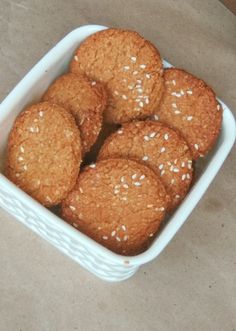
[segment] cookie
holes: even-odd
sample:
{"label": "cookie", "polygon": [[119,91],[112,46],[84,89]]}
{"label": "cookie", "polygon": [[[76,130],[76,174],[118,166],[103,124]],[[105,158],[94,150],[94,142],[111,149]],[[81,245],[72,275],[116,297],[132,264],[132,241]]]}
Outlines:
{"label": "cookie", "polygon": [[42,204],[48,207],[59,204],[67,195],[74,186],[78,175],[81,161],[81,148],[80,133],[72,115],[60,106],[46,102],[42,102],[29,107],[18,116],[11,131],[8,142],[6,173],[7,177],[18,186],[27,193]]}
{"label": "cookie", "polygon": [[213,147],[220,132],[222,120],[222,109],[219,103],[217,102],[215,94],[211,88],[203,81],[199,79],[187,72],[181,69],[171,68],[164,71],[165,85],[165,90],[160,104],[156,111],[159,120],[180,131],[188,143],[192,152],[194,159],[205,156]]}
{"label": "cookie", "polygon": [[158,105],[163,91],[163,72],[162,63],[159,52],[151,43],[140,36],[137,32],[119,29],[108,29],[96,33],[87,38],[80,46],[76,52],[70,66],[70,70],[75,73],[85,72],[87,76],[96,81],[99,81],[105,84],[108,91],[108,106],[105,112],[105,120],[110,123],[121,123],[129,121],[133,119],[142,119],[152,114]]}
{"label": "cookie", "polygon": [[74,189],[62,203],[62,217],[76,228],[96,241],[115,252],[124,255],[135,255],[146,249],[153,239],[164,217],[167,204],[165,188],[154,172],[148,167],[137,162],[124,159],[110,159],[101,161],[86,167],[80,174],[76,185]]}
{"label": "cookie", "polygon": [[159,122],[151,121],[138,121],[125,124],[119,130],[108,137],[99,153],[99,159],[103,159],[120,157],[130,159],[135,159],[146,164],[154,170],[160,177],[163,182],[170,197],[168,206],[168,210],[174,209],[184,198],[191,184],[193,171],[192,164],[192,158],[190,150],[186,142],[179,133],[163,124]]}
{"label": "cookie", "polygon": [[43,100],[55,103],[63,107],[71,113],[75,118],[81,133],[83,152],[84,153],[88,152],[96,140],[101,129],[103,116],[103,112],[105,108],[107,100],[107,96],[104,87],[100,84],[96,84],[96,82],[90,81],[84,74],[76,75],[72,73],[68,73],[63,75],[57,79],[56,79],[43,96]]}

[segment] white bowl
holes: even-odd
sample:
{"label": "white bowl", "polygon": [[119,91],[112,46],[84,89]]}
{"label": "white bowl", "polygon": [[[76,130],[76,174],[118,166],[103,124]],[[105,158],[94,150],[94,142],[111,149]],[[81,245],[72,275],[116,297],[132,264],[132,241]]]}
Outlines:
{"label": "white bowl", "polygon": [[[110,251],[78,231],[41,205],[7,179],[4,175],[0,174],[0,206],[39,235],[94,274],[107,281],[120,281],[130,277],[137,271],[140,266],[157,257],[174,236],[198,202],[219,170],[230,150],[235,140],[235,121],[233,115],[225,104],[219,100],[224,108],[223,117],[222,132],[214,149],[205,160],[202,168],[199,172],[197,180],[185,199],[176,211],[165,223],[150,248],[142,254],[132,257],[121,256]],[[107,28],[99,25],[88,25],[76,29],[67,35],[38,62],[5,99],[0,106],[0,154],[1,166],[3,170],[3,162],[8,135],[16,117],[27,105],[37,102],[53,80],[68,69],[68,65],[78,45],[88,36],[95,32]],[[165,66],[170,66],[169,62],[164,62]]]}

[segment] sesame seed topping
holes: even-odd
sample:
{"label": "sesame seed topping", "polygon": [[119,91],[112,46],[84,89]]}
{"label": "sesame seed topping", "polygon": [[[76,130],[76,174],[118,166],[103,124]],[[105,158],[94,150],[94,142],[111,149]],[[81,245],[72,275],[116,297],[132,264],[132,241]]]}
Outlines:
{"label": "sesame seed topping", "polygon": [[164,151],[166,150],[165,147],[163,147],[160,149],[160,153],[166,152]]}
{"label": "sesame seed topping", "polygon": [[96,164],[92,163],[94,164],[90,164],[89,167],[91,168],[95,168],[96,166]]}
{"label": "sesame seed topping", "polygon": [[141,186],[141,183],[139,182],[134,182],[134,185],[137,186]]}
{"label": "sesame seed topping", "polygon": [[32,132],[34,132],[34,128],[32,127],[30,127],[29,131]]}
{"label": "sesame seed topping", "polygon": [[171,184],[174,184],[175,180],[176,179],[171,179]]}
{"label": "sesame seed topping", "polygon": [[134,85],[128,85],[128,89],[132,90],[134,87]]}
{"label": "sesame seed topping", "polygon": [[173,92],[170,94],[177,97],[181,97],[181,93]]}
{"label": "sesame seed topping", "polygon": [[28,169],[27,165],[24,165],[23,168],[25,171]]}
{"label": "sesame seed topping", "polygon": [[123,184],[123,187],[127,189],[129,188],[128,184]]}
{"label": "sesame seed topping", "polygon": [[148,203],[147,208],[152,208],[153,206],[153,204],[149,204]]}
{"label": "sesame seed topping", "polygon": [[146,65],[145,64],[141,64],[139,67],[142,69],[145,69],[146,67]]}
{"label": "sesame seed topping", "polygon": [[147,104],[149,104],[149,99],[147,97],[145,100],[146,105]]}
{"label": "sesame seed topping", "polygon": [[118,134],[122,134],[123,132],[123,130],[121,129],[117,131]]}
{"label": "sesame seed topping", "polygon": [[137,174],[133,174],[131,177],[132,179],[136,179],[137,178]]}
{"label": "sesame seed topping", "polygon": [[145,178],[145,175],[141,175],[139,179],[142,180]]}
{"label": "sesame seed topping", "polygon": [[179,171],[179,169],[177,167],[173,169],[173,172],[178,173]]}
{"label": "sesame seed topping", "polygon": [[104,240],[107,240],[108,238],[108,236],[104,236],[106,235],[102,236],[103,241]]}
{"label": "sesame seed topping", "polygon": [[194,144],[194,147],[197,151],[199,149],[199,145],[198,144]]}
{"label": "sesame seed topping", "polygon": [[175,110],[174,112],[175,114],[179,114],[182,113],[178,110]]}
{"label": "sesame seed topping", "polygon": [[123,238],[124,241],[127,241],[129,237],[128,235],[125,235]]}
{"label": "sesame seed topping", "polygon": [[218,103],[217,108],[218,112],[219,111],[221,107],[220,106]]}
{"label": "sesame seed topping", "polygon": [[166,209],[164,207],[160,207],[159,209],[160,211],[164,211]]}
{"label": "sesame seed topping", "polygon": [[132,62],[136,62],[136,57],[132,56],[131,59]]}
{"label": "sesame seed topping", "polygon": [[122,95],[122,97],[125,101],[126,100],[129,98],[125,95]]}
{"label": "sesame seed topping", "polygon": [[123,231],[126,231],[126,227],[127,226],[123,225],[121,227]]}
{"label": "sesame seed topping", "polygon": [[175,159],[174,162],[174,164],[177,164],[177,161],[179,160]]}
{"label": "sesame seed topping", "polygon": [[123,196],[125,197],[121,197],[120,200],[122,200],[126,201],[127,199],[127,197]]}
{"label": "sesame seed topping", "polygon": [[83,193],[83,189],[80,187],[79,186],[79,190],[82,194]]}
{"label": "sesame seed topping", "polygon": [[186,176],[186,174],[183,174],[181,178],[183,182],[185,180]]}
{"label": "sesame seed topping", "polygon": [[138,73],[138,71],[134,71],[133,74],[133,75],[137,75]]}
{"label": "sesame seed topping", "polygon": [[116,239],[119,243],[121,240],[117,235]]}
{"label": "sesame seed topping", "polygon": [[174,108],[178,108],[177,107],[176,103],[172,103],[172,107]]}
{"label": "sesame seed topping", "polygon": [[165,172],[165,170],[162,170],[160,175],[161,175],[162,177]]}
{"label": "sesame seed topping", "polygon": [[182,168],[185,167],[185,162],[182,162],[181,165]]}
{"label": "sesame seed topping", "polygon": [[140,108],[141,107],[145,106],[144,105],[144,104],[141,100],[139,103]]}
{"label": "sesame seed topping", "polygon": [[190,163],[188,163],[188,169],[191,169],[192,167]]}
{"label": "sesame seed topping", "polygon": [[73,211],[77,210],[76,209],[74,206],[70,205],[69,208]]}
{"label": "sesame seed topping", "polygon": [[180,94],[183,95],[184,95],[184,92],[181,88]]}
{"label": "sesame seed topping", "polygon": [[120,191],[117,189],[115,189],[114,192],[114,194],[118,194]]}
{"label": "sesame seed topping", "polygon": [[73,227],[78,228],[78,224],[73,222],[73,224],[72,222]]}
{"label": "sesame seed topping", "polygon": [[22,157],[18,157],[19,162],[20,161],[23,161],[25,159]]}
{"label": "sesame seed topping", "polygon": [[175,197],[177,199],[181,198],[180,197],[180,195],[176,194]]}
{"label": "sesame seed topping", "polygon": [[40,111],[39,114],[40,117],[43,117],[43,113],[44,115],[43,111]]}
{"label": "sesame seed topping", "polygon": [[74,57],[74,60],[78,62],[78,56],[76,54]]}
{"label": "sesame seed topping", "polygon": [[187,116],[187,120],[190,121],[192,120],[193,116]]}
{"label": "sesame seed topping", "polygon": [[154,117],[155,120],[159,120],[159,116],[155,114]]}
{"label": "sesame seed topping", "polygon": [[111,233],[111,235],[113,238],[116,234],[116,231],[114,229]]}
{"label": "sesame seed topping", "polygon": [[169,136],[167,133],[164,135],[164,139],[167,140],[168,140]]}
{"label": "sesame seed topping", "polygon": [[176,81],[174,80],[172,80],[173,85],[175,86],[176,85]]}
{"label": "sesame seed topping", "polygon": [[23,154],[24,152],[24,147],[22,146],[20,146],[20,150]]}
{"label": "sesame seed topping", "polygon": [[143,156],[142,160],[145,161],[146,161],[150,158],[147,156]]}
{"label": "sesame seed topping", "polygon": [[115,95],[119,95],[119,92],[115,90],[114,93]]}
{"label": "sesame seed topping", "polygon": [[18,177],[21,175],[18,173],[16,173],[15,176]]}
{"label": "sesame seed topping", "polygon": [[91,84],[92,86],[96,85],[96,81],[92,81]]}
{"label": "sesame seed topping", "polygon": [[163,170],[164,164],[160,164],[159,167],[160,171],[162,168]]}
{"label": "sesame seed topping", "polygon": [[153,132],[149,134],[149,136],[150,138],[154,138],[156,136],[156,132]]}
{"label": "sesame seed topping", "polygon": [[187,90],[187,94],[192,95],[193,94],[192,90]]}
{"label": "sesame seed topping", "polygon": [[138,88],[137,90],[140,94],[141,92],[142,94],[143,90],[142,88]]}
{"label": "sesame seed topping", "polygon": [[155,234],[151,233],[150,232],[149,237],[153,237],[153,235]]}
{"label": "sesame seed topping", "polygon": [[124,71],[126,71],[130,69],[130,67],[129,66],[125,66],[123,67]]}
{"label": "sesame seed topping", "polygon": [[145,75],[147,79],[150,79],[151,77],[151,75],[147,73],[146,75]]}
{"label": "sesame seed topping", "polygon": [[149,136],[144,136],[144,140],[147,141],[151,140],[150,139]]}
{"label": "sesame seed topping", "polygon": [[123,184],[125,181],[125,177],[123,175],[120,180]]}
{"label": "sesame seed topping", "polygon": [[189,173],[186,174],[187,179],[190,179],[191,178]]}

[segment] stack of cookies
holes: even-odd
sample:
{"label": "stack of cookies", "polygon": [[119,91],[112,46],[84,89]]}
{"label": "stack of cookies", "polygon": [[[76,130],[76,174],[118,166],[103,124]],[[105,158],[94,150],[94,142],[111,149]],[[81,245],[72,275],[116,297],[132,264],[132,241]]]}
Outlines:
{"label": "stack of cookies", "polygon": [[[183,70],[175,68],[163,69],[161,58],[156,47],[136,32],[118,29],[108,29],[94,34],[86,39],[76,51],[70,65],[69,72],[56,79],[42,97],[42,101],[27,108],[17,117],[9,137],[6,167],[6,173],[9,179],[46,207],[52,207],[60,204],[62,218],[77,229],[116,253],[124,255],[136,255],[146,250],[155,237],[167,213],[172,213],[185,197],[191,185],[194,171],[194,162],[200,157],[204,157],[214,146],[220,131],[222,119],[222,110],[212,89],[201,80]],[[93,159],[93,164],[87,161]]]}

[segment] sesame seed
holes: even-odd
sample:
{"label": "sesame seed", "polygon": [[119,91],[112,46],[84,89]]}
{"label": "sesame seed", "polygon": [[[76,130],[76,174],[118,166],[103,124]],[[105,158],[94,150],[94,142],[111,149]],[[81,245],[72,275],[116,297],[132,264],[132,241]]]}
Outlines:
{"label": "sesame seed", "polygon": [[79,186],[79,190],[82,194],[83,193],[83,189],[80,187]]}
{"label": "sesame seed", "polygon": [[157,120],[159,120],[159,116],[158,115],[154,115],[154,119]]}
{"label": "sesame seed", "polygon": [[151,77],[151,75],[147,73],[146,75],[145,75],[147,79],[150,79]]}
{"label": "sesame seed", "polygon": [[123,184],[123,187],[127,189],[129,188],[128,184]]}
{"label": "sesame seed", "polygon": [[171,179],[171,184],[174,184],[175,180],[176,179]]}
{"label": "sesame seed", "polygon": [[188,164],[188,169],[191,169],[192,168],[191,164]]}
{"label": "sesame seed", "polygon": [[192,95],[193,94],[192,90],[187,90],[187,94]]}
{"label": "sesame seed", "polygon": [[126,100],[129,98],[125,95],[122,95],[122,97],[125,101]]}
{"label": "sesame seed", "polygon": [[153,204],[149,204],[148,203],[147,208],[152,208],[153,206]]}
{"label": "sesame seed", "polygon": [[144,136],[144,140],[147,141],[151,140],[150,139],[149,136]]}
{"label": "sesame seed", "polygon": [[128,235],[125,235],[123,238],[124,241],[127,241],[129,237]]}
{"label": "sesame seed", "polygon": [[176,194],[175,197],[177,199],[181,198],[180,197],[180,195]]}
{"label": "sesame seed", "polygon": [[146,105],[147,104],[149,104],[149,99],[147,97],[145,100]]}
{"label": "sesame seed", "polygon": [[163,170],[164,164],[160,164],[159,167],[160,171],[162,168]]}
{"label": "sesame seed", "polygon": [[119,95],[119,92],[115,90],[114,93],[115,95]]}
{"label": "sesame seed", "polygon": [[183,95],[184,95],[184,92],[181,88],[180,94]]}
{"label": "sesame seed", "polygon": [[142,93],[143,91],[143,89],[141,88],[139,88],[137,89],[139,93]]}
{"label": "sesame seed", "polygon": [[145,178],[145,175],[141,175],[139,179],[142,180]]}
{"label": "sesame seed", "polygon": [[164,207],[160,207],[159,209],[160,211],[164,211],[166,209]]}
{"label": "sesame seed", "polygon": [[166,150],[165,147],[163,147],[160,149],[160,153],[166,152],[164,151]]}
{"label": "sesame seed", "polygon": [[189,173],[186,174],[187,179],[190,179],[191,178]]}
{"label": "sesame seed", "polygon": [[177,107],[176,103],[172,103],[172,107],[174,108],[178,108]]}
{"label": "sesame seed", "polygon": [[111,235],[113,238],[116,234],[116,231],[114,229],[111,233]]}
{"label": "sesame seed", "polygon": [[130,69],[130,67],[129,66],[125,66],[123,67],[124,71],[126,71]]}
{"label": "sesame seed", "polygon": [[78,224],[73,222],[73,224],[72,222],[73,227],[78,228]]}
{"label": "sesame seed", "polygon": [[132,90],[134,87],[134,85],[128,85],[128,89]]}
{"label": "sesame seed", "polygon": [[179,171],[179,169],[177,167],[173,169],[173,172],[178,173]]}
{"label": "sesame seed", "polygon": [[172,80],[173,85],[176,85],[176,81],[174,80]]}
{"label": "sesame seed", "polygon": [[120,180],[123,184],[125,181],[125,177],[123,175]]}
{"label": "sesame seed", "polygon": [[121,240],[117,235],[116,239],[119,243]]}
{"label": "sesame seed", "polygon": [[114,194],[118,194],[120,191],[117,189],[115,189],[114,192]]}
{"label": "sesame seed", "polygon": [[25,159],[22,157],[18,157],[19,162],[20,161],[23,161]]}
{"label": "sesame seed", "polygon": [[22,146],[20,146],[20,150],[23,154],[24,152],[24,147]]}
{"label": "sesame seed", "polygon": [[123,130],[121,129],[117,131],[118,134],[122,134],[123,132]]}
{"label": "sesame seed", "polygon": [[142,69],[145,69],[146,67],[146,65],[145,64],[141,64],[139,67]]}
{"label": "sesame seed", "polygon": [[18,177],[21,175],[18,173],[16,173],[15,176]]}
{"label": "sesame seed", "polygon": [[126,201],[127,199],[127,197],[121,197],[120,200],[122,200]]}
{"label": "sesame seed", "polygon": [[131,59],[132,62],[136,62],[136,57],[132,56]]}
{"label": "sesame seed", "polygon": [[198,144],[194,144],[194,147],[197,151],[199,149],[199,145]]}
{"label": "sesame seed", "polygon": [[91,168],[95,168],[96,166],[96,164],[90,164],[89,167]]}
{"label": "sesame seed", "polygon": [[174,167],[172,164],[170,167],[170,171],[173,171]]}
{"label": "sesame seed", "polygon": [[136,98],[135,101],[139,102],[141,99],[140,98]]}
{"label": "sesame seed", "polygon": [[139,182],[134,182],[134,185],[137,186],[141,186],[141,183]]}
{"label": "sesame seed", "polygon": [[165,170],[162,170],[160,175],[161,175],[162,177],[165,172]]}
{"label": "sesame seed", "polygon": [[139,103],[140,108],[141,107],[145,106],[144,105],[144,104],[141,100]]}
{"label": "sesame seed", "polygon": [[106,235],[102,236],[103,241],[104,240],[107,240],[108,238],[108,236],[104,236]]}
{"label": "sesame seed", "polygon": [[77,210],[76,209],[74,206],[70,205],[69,208],[73,211]]}
{"label": "sesame seed", "polygon": [[24,165],[23,168],[25,171],[28,169],[27,165]]}
{"label": "sesame seed", "polygon": [[174,112],[175,114],[179,114],[182,113],[178,110],[175,110]]}
{"label": "sesame seed", "polygon": [[74,57],[74,60],[78,62],[78,56],[76,54]]}
{"label": "sesame seed", "polygon": [[121,80],[126,83],[128,81],[126,80],[128,79],[124,78]]}
{"label": "sesame seed", "polygon": [[173,92],[170,94],[177,97],[181,97],[181,93]]}
{"label": "sesame seed", "polygon": [[138,174],[134,174],[130,177],[133,179],[136,179],[137,175]]}
{"label": "sesame seed", "polygon": [[145,161],[146,161],[150,158],[147,156],[143,156],[142,160]]}
{"label": "sesame seed", "polygon": [[221,107],[220,106],[218,103],[217,108],[218,112],[219,111]]}
{"label": "sesame seed", "polygon": [[92,86],[96,85],[96,81],[92,81],[91,84]]}
{"label": "sesame seed", "polygon": [[167,164],[170,165],[171,165],[171,162],[167,161]]}
{"label": "sesame seed", "polygon": [[182,162],[181,165],[182,168],[185,167],[185,162]]}
{"label": "sesame seed", "polygon": [[150,138],[154,138],[156,136],[156,132],[153,132],[149,134],[149,136]]}
{"label": "sesame seed", "polygon": [[121,227],[123,231],[126,231],[126,227],[127,226],[123,225]]}
{"label": "sesame seed", "polygon": [[153,235],[155,234],[151,233],[150,232],[149,237],[153,237]]}
{"label": "sesame seed", "polygon": [[43,113],[44,115],[43,111],[40,111],[39,114],[40,117],[43,117]]}
{"label": "sesame seed", "polygon": [[179,160],[175,159],[174,162],[174,164],[177,164],[177,161]]}
{"label": "sesame seed", "polygon": [[30,127],[29,131],[32,132],[34,132],[34,128],[32,127]]}
{"label": "sesame seed", "polygon": [[137,75],[138,73],[138,71],[134,71],[133,74],[133,75]]}
{"label": "sesame seed", "polygon": [[192,120],[193,116],[187,116],[187,120],[190,121]]}
{"label": "sesame seed", "polygon": [[167,140],[168,140],[169,136],[167,133],[164,135],[164,139]]}
{"label": "sesame seed", "polygon": [[186,176],[186,174],[183,174],[181,178],[183,182],[185,180]]}

